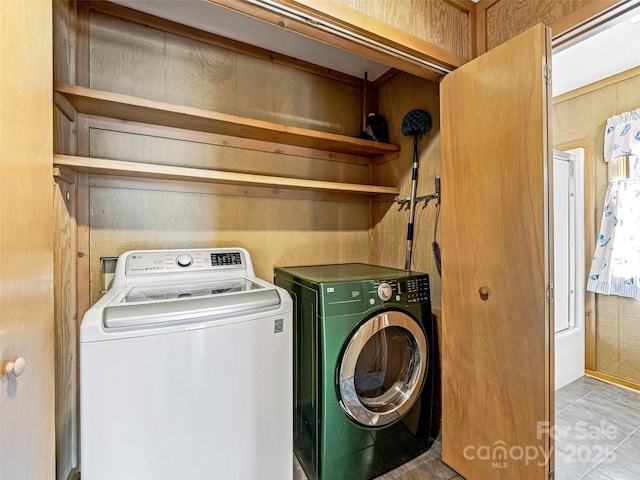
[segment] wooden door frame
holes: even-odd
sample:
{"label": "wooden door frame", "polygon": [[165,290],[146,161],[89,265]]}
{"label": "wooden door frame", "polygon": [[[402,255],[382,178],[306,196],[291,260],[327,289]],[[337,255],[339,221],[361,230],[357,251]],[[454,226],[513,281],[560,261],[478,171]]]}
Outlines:
{"label": "wooden door frame", "polygon": [[[583,139],[554,146],[555,150],[565,151],[580,148],[584,149],[584,177],[583,181],[584,201],[584,226],[583,233],[585,237],[584,242],[584,264],[585,272],[589,271],[593,251],[595,247],[596,230],[597,226],[595,217],[596,205],[595,201],[594,152],[595,147],[593,139]],[[585,291],[584,319],[585,325],[585,370],[595,370],[596,360],[596,308],[595,293]]]}

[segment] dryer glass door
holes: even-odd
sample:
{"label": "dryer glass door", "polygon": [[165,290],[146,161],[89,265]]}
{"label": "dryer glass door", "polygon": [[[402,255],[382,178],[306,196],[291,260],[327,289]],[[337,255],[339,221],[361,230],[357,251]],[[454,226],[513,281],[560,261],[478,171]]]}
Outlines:
{"label": "dryer glass door", "polygon": [[364,426],[377,427],[389,424],[401,418],[411,407],[418,397],[423,383],[429,360],[425,334],[419,324],[407,314],[396,311],[387,311],[372,317],[362,324],[351,338],[342,356],[338,370],[338,384],[341,407],[351,419]]}

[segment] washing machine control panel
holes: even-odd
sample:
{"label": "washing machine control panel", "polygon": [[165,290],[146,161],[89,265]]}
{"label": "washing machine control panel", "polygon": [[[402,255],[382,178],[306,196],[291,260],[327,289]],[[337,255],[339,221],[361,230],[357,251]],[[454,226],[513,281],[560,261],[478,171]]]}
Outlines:
{"label": "washing machine control panel", "polygon": [[243,251],[239,249],[207,249],[197,250],[184,250],[142,251],[129,252],[126,256],[126,268],[125,272],[127,276],[138,275],[152,275],[168,273],[200,271],[206,271],[211,272],[221,270],[238,269],[242,270],[246,268],[249,261]]}
{"label": "washing machine control panel", "polygon": [[409,304],[427,301],[430,299],[429,279],[427,275],[416,276],[386,280],[374,283],[378,298],[384,302],[393,301],[403,304]]}

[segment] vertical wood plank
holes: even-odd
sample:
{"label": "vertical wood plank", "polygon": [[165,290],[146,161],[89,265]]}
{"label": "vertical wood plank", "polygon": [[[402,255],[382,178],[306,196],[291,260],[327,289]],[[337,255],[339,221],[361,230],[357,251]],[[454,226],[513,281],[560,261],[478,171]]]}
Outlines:
{"label": "vertical wood plank", "polygon": [[[584,146],[585,169],[584,190],[585,197],[584,222],[585,229],[584,233],[585,237],[584,242],[585,253],[584,264],[584,272],[589,273],[593,254],[595,247],[596,234],[596,225],[593,213],[596,210],[595,205],[594,147],[592,143]],[[595,296],[594,292],[585,292],[585,369],[592,370],[596,370],[597,346],[597,314]]]}
{"label": "vertical wood plank", "polygon": [[54,276],[56,281],[54,290],[56,376],[56,420],[57,480],[66,480],[71,472],[78,464],[77,456],[79,443],[78,433],[79,423],[77,398],[78,392],[78,325],[76,298],[76,263],[75,192],[74,185],[58,179],[54,191]]}
{"label": "vertical wood plank", "polygon": [[[77,247],[75,178],[74,172],[66,172],[63,178],[58,176],[54,190],[54,275],[55,283],[54,294],[56,375],[56,475],[58,480],[67,480],[78,467],[79,451],[78,371],[79,367],[78,342],[77,287],[76,269]],[[54,80],[72,83],[76,83],[76,63],[78,52],[76,48],[77,15],[76,2],[72,0],[53,1],[54,21]],[[54,152],[59,153],[77,154],[77,115],[65,99],[54,95],[55,114],[54,121]]]}
{"label": "vertical wood plank", "polygon": [[[89,291],[90,263],[89,178],[88,174],[79,174],[77,178],[76,192],[77,210],[77,265],[77,310],[78,320],[77,328],[79,329],[82,317],[91,304]],[[90,5],[86,2],[79,1],[77,5],[76,58],[76,85],[91,87],[90,73],[90,26],[91,20]],[[77,135],[77,150],[79,156],[90,156],[90,132],[88,115],[77,115],[76,125]]]}

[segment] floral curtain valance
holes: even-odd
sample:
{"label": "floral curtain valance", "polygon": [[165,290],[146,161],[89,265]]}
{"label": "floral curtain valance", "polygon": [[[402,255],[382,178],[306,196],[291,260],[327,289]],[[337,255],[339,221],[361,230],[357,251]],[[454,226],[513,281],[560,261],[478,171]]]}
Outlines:
{"label": "floral curtain valance", "polygon": [[608,162],[620,156],[640,154],[640,109],[622,113],[622,114],[613,116],[607,120],[604,139],[604,160]]}

